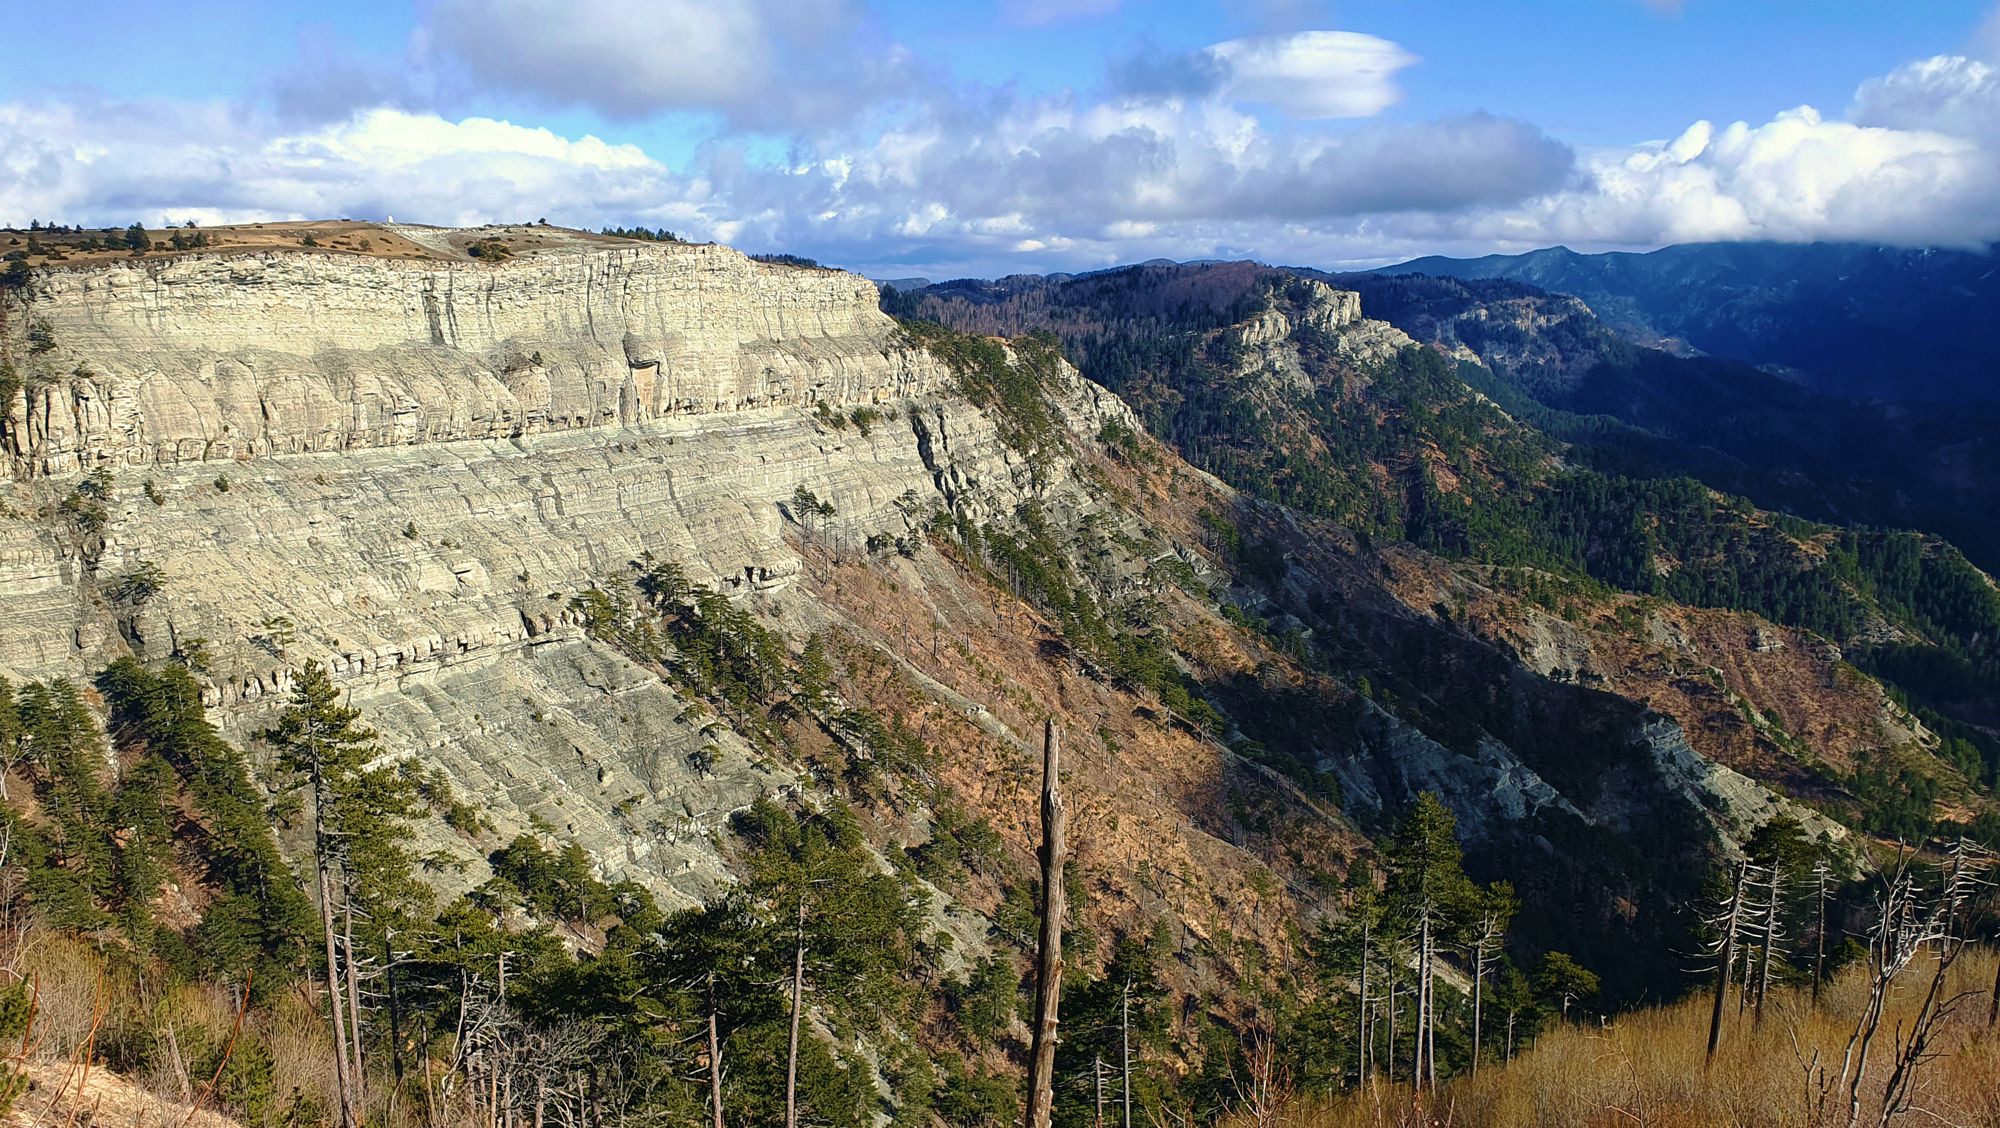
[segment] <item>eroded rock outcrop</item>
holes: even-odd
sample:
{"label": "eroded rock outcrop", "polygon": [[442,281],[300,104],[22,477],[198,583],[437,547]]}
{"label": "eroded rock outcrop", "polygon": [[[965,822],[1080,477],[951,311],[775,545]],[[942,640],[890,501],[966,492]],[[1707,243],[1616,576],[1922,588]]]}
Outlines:
{"label": "eroded rock outcrop", "polygon": [[185,256],[39,274],[15,308],[8,331],[24,384],[7,409],[7,472],[59,476],[98,466],[130,467],[523,435],[772,406],[885,402],[937,389],[944,373],[926,353],[902,347],[865,279],[839,272],[759,263],[725,247],[654,244],[539,252],[500,266],[289,252]]}
{"label": "eroded rock outcrop", "polygon": [[[0,674],[86,678],[125,652],[156,660],[201,643],[214,718],[238,739],[252,735],[285,697],[290,669],[310,657],[326,662],[396,753],[443,770],[503,836],[541,819],[591,851],[607,875],[640,878],[671,897],[697,897],[727,878],[715,845],[731,812],[796,781],[668,684],[587,633],[569,600],[582,589],[628,580],[643,554],[682,563],[691,579],[752,601],[780,597],[799,573],[798,530],[783,505],[803,486],[833,509],[814,535],[855,552],[873,533],[904,535],[943,504],[1007,513],[1033,478],[932,355],[906,343],[864,279],[836,272],[759,264],[723,247],[644,246],[531,254],[501,267],[285,252],[251,256],[195,256],[46,274],[9,311],[10,352],[25,374],[6,421],[9,475],[0,517]],[[1070,412],[1089,417],[1124,406],[1072,379]],[[112,472],[89,516],[64,508],[96,468]],[[424,824],[433,846],[464,854],[443,824]],[[120,584],[143,569],[158,580],[143,598]],[[841,418],[866,404],[867,425]],[[476,853],[462,880],[482,876]]]}

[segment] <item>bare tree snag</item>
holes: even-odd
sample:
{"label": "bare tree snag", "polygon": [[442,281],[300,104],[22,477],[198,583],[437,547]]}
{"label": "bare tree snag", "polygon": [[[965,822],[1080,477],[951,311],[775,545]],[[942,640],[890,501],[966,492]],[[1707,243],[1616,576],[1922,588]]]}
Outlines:
{"label": "bare tree snag", "polygon": [[1121,996],[1121,1090],[1123,1110],[1123,1128],[1131,1128],[1132,1099],[1131,1080],[1131,1058],[1129,1032],[1131,981],[1128,974]]}
{"label": "bare tree snag", "polygon": [[1735,945],[1745,888],[1748,880],[1749,867],[1747,862],[1740,864],[1722,922],[1719,942],[1717,978],[1705,1059],[1712,1062],[1718,1048],[1726,996],[1734,963]]}
{"label": "bare tree snag", "polygon": [[714,993],[714,973],[712,969],[708,976],[708,996],[707,1021],[709,1102],[713,1128],[725,1128],[723,1105],[723,1080],[718,1016]]}
{"label": "bare tree snag", "polygon": [[1829,891],[1830,865],[1823,859],[1814,864],[1814,876],[1816,884],[1817,922],[1815,930],[1815,951],[1811,1001],[1814,1009],[1818,1009],[1824,977],[1826,920],[1826,908]]}
{"label": "bare tree snag", "polygon": [[788,1051],[785,1098],[785,1128],[798,1128],[797,1090],[797,1071],[803,1004],[803,980],[806,945],[805,933],[806,907],[804,891],[802,887],[798,896]]}
{"label": "bare tree snag", "polygon": [[1772,964],[1777,940],[1781,938],[1782,924],[1780,916],[1782,857],[1774,857],[1771,863],[1761,933],[1762,948],[1754,1011],[1756,1023],[1761,1023],[1764,1012],[1764,1005],[1770,982]]}
{"label": "bare tree snag", "polygon": [[1065,811],[1059,789],[1059,734],[1053,719],[1044,723],[1044,778],[1041,813],[1043,829],[1040,931],[1037,955],[1037,992],[1029,1071],[1029,1091],[1025,1123],[1028,1128],[1049,1128],[1052,1113],[1054,1058],[1057,1041],[1059,1000],[1063,963],[1061,950],[1064,909],[1063,869],[1066,860]]}

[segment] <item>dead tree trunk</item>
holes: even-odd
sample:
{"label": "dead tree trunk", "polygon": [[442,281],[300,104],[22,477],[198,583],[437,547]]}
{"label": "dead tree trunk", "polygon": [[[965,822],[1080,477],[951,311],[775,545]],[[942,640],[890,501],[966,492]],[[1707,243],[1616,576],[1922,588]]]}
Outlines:
{"label": "dead tree trunk", "polygon": [[1066,859],[1065,810],[1059,790],[1059,735],[1053,719],[1044,723],[1044,776],[1041,812],[1043,828],[1041,921],[1037,957],[1037,992],[1029,1071],[1029,1091],[1025,1121],[1027,1128],[1049,1128],[1053,1101],[1052,1092],[1062,968],[1062,928],[1065,905],[1062,873]]}
{"label": "dead tree trunk", "polygon": [[713,991],[713,972],[709,974],[709,1001],[707,1023],[709,1091],[712,1128],[724,1128],[721,1051],[718,1016]]}
{"label": "dead tree trunk", "polygon": [[1771,976],[1771,967],[1780,930],[1779,909],[1780,905],[1782,860],[1775,857],[1771,864],[1761,939],[1762,949],[1755,1004],[1755,1021],[1761,1024]]}
{"label": "dead tree trunk", "polygon": [[357,1108],[365,1108],[365,1085],[364,1081],[359,980],[360,976],[353,935],[354,915],[354,892],[352,888],[343,890],[343,936],[342,941],[350,1028],[351,1077]]}
{"label": "dead tree trunk", "polygon": [[1434,956],[1431,914],[1427,911],[1420,917],[1419,932],[1417,1000],[1412,1080],[1418,1088],[1427,1084],[1435,1091],[1436,1085],[1433,1030],[1434,1020]]}
{"label": "dead tree trunk", "polygon": [[1482,1018],[1484,971],[1486,964],[1486,935],[1483,931],[1474,955],[1475,972],[1471,1067],[1471,1074],[1476,1077],[1478,1071],[1481,1052]]}
{"label": "dead tree trunk", "polygon": [[1395,1079],[1397,1028],[1397,1000],[1398,986],[1393,977],[1393,967],[1386,998],[1387,1036],[1386,1056],[1387,1068],[1387,1079],[1392,1085]]}
{"label": "dead tree trunk", "polygon": [[357,1091],[358,1078],[350,1077],[349,1036],[345,997],[336,949],[338,935],[332,898],[335,885],[333,855],[335,846],[325,826],[325,812],[330,801],[330,794],[319,759],[316,755],[312,761],[313,819],[317,890],[323,936],[331,1030],[334,1044],[335,1080],[340,1109],[341,1128],[359,1128],[362,1122]]}
{"label": "dead tree trunk", "polygon": [[1826,912],[1830,868],[1824,860],[1815,864],[1814,873],[1816,884],[1817,918],[1815,934],[1815,955],[1811,1001],[1814,1008],[1818,1008],[1824,975]]}
{"label": "dead tree trunk", "polygon": [[1370,1066],[1369,1057],[1371,1033],[1369,1018],[1370,1009],[1369,986],[1370,942],[1373,921],[1364,909],[1361,944],[1358,1019],[1358,1060],[1357,1087],[1366,1083]]}
{"label": "dead tree trunk", "polygon": [[797,1128],[797,1067],[803,1004],[803,979],[806,948],[805,937],[806,906],[804,893],[802,889],[798,899],[795,939],[795,945],[785,1099],[785,1128]]}
{"label": "dead tree trunk", "polygon": [[1093,1057],[1093,1071],[1094,1107],[1093,1128],[1103,1128],[1105,1067],[1100,1052]]}
{"label": "dead tree trunk", "polygon": [[1723,920],[1716,984],[1705,1060],[1711,1062],[1718,1048],[1726,997],[1734,962],[1736,936],[1748,870],[1748,862],[1740,864]]}
{"label": "dead tree trunk", "polygon": [[1131,1128],[1132,1099],[1131,1080],[1131,1057],[1129,1035],[1129,1011],[1131,983],[1128,977],[1121,995],[1121,1085],[1123,1128]]}

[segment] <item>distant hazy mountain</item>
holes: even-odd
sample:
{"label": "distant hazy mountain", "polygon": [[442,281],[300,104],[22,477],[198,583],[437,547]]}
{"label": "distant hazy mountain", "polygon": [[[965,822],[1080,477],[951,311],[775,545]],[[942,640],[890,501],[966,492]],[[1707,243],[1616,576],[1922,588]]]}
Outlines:
{"label": "distant hazy mountain", "polygon": [[1581,254],[1563,247],[1473,259],[1421,258],[1382,271],[1468,278],[1505,278],[1580,297],[1608,325],[1643,343],[1685,348],[1787,370],[1816,390],[1843,395],[1931,401],[2000,400],[2000,320],[1993,311],[2000,294],[2000,260],[1988,251],[1917,250],[1850,244],[1739,243],[1676,245],[1648,253]]}

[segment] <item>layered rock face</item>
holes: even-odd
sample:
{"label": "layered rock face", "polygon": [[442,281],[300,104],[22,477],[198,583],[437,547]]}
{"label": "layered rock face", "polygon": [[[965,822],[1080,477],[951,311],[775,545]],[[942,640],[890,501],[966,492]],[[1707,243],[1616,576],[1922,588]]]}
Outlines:
{"label": "layered rock face", "polygon": [[[763,265],[721,248],[665,246],[534,257],[496,270],[287,253],[256,258],[196,258],[49,276],[10,311],[13,354],[30,368],[8,424],[14,479],[0,494],[0,675],[86,678],[124,652],[156,660],[203,640],[215,719],[237,738],[252,736],[282,701],[290,668],[311,657],[327,662],[392,750],[444,770],[504,835],[542,819],[592,851],[607,875],[646,879],[665,895],[696,897],[726,877],[715,844],[730,812],[795,781],[667,685],[585,632],[568,601],[582,589],[629,580],[642,554],[682,563],[691,579],[770,607],[799,572],[798,529],[782,508],[802,485],[834,508],[813,535],[856,551],[871,533],[905,534],[949,499],[965,513],[1012,511],[1032,477],[931,355],[906,345],[862,278]],[[62,509],[95,467],[113,471],[101,519],[84,523]],[[1074,379],[1067,405],[1081,429],[1124,405]],[[820,406],[878,405],[868,424],[834,426]],[[120,582],[153,569],[159,592],[135,599]],[[57,345],[35,353],[24,334],[38,323]]]}
{"label": "layered rock face", "polygon": [[[665,416],[817,403],[882,402],[935,389],[942,371],[926,354],[900,347],[869,282],[845,273],[758,263],[724,247],[647,244],[542,252],[499,266],[282,252],[253,255],[197,255],[46,274],[38,278],[8,329],[26,387],[8,410],[8,472],[61,475],[91,468],[228,460],[464,439],[517,437],[546,431],[636,423]],[[25,342],[30,329],[41,335],[40,349]]]}

